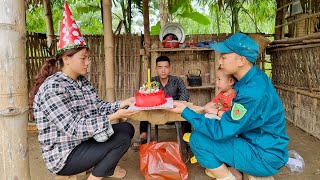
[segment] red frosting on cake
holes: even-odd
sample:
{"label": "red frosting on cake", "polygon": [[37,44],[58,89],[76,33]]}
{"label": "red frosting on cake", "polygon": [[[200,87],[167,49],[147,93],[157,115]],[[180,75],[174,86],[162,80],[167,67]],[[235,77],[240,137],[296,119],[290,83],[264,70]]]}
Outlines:
{"label": "red frosting on cake", "polygon": [[135,106],[140,107],[149,107],[158,106],[166,103],[168,101],[165,98],[164,91],[162,90],[157,91],[159,92],[151,93],[146,93],[148,94],[137,92],[136,95],[136,101]]}

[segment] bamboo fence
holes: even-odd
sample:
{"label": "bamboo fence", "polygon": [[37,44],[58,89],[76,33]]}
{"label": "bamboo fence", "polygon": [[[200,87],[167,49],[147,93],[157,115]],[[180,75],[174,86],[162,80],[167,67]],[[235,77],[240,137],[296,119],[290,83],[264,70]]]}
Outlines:
{"label": "bamboo fence", "polygon": [[34,77],[35,77],[37,72],[39,72],[40,69],[44,61],[50,57],[49,49],[47,49],[47,47],[46,34],[36,33],[28,33],[27,31],[26,48],[26,61],[27,73],[28,87],[28,91],[29,93],[32,86]]}
{"label": "bamboo fence", "polygon": [[272,63],[272,80],[282,100],[286,115],[286,118],[295,125],[307,132],[320,139],[320,114],[318,113],[320,110],[320,46],[319,39],[311,40],[307,40],[303,41],[300,37],[301,41],[297,43],[297,40],[292,39],[290,43],[284,44],[279,40],[280,44],[273,43],[268,52],[270,55]]}
{"label": "bamboo fence", "polygon": [[140,51],[141,45],[141,37],[136,35],[119,35],[115,37],[115,65],[116,63],[115,70],[115,76],[116,86],[115,84],[116,99],[119,100],[135,96],[135,92],[139,89],[140,85],[141,61]]}

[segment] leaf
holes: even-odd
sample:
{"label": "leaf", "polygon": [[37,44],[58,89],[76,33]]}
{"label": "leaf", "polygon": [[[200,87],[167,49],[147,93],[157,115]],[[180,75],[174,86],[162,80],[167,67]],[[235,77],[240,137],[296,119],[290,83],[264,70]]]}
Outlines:
{"label": "leaf", "polygon": [[160,26],[160,21],[158,21],[156,25],[151,27],[151,31],[150,34],[153,35],[159,35],[160,34],[161,24]]}
{"label": "leaf", "polygon": [[169,7],[169,13],[172,14],[173,14],[179,10],[177,9],[184,8],[185,8],[189,6],[190,4],[191,3],[185,0],[175,0],[177,1],[173,1],[172,7]]}
{"label": "leaf", "polygon": [[204,25],[208,25],[210,24],[210,20],[205,16],[198,12],[185,12],[181,14],[179,14],[177,15],[184,18],[188,18],[200,24]]}
{"label": "leaf", "polygon": [[101,10],[99,6],[95,6],[89,5],[87,6],[80,6],[76,8],[77,11],[81,13],[87,13],[91,12],[100,11]]}

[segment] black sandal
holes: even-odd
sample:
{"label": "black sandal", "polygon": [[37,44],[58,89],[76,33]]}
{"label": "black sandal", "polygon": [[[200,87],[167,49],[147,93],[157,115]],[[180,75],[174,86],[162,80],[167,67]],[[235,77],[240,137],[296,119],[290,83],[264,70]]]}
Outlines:
{"label": "black sandal", "polygon": [[139,151],[139,148],[141,144],[146,144],[147,143],[147,139],[140,138],[136,138],[132,144],[131,146],[132,148],[135,152]]}

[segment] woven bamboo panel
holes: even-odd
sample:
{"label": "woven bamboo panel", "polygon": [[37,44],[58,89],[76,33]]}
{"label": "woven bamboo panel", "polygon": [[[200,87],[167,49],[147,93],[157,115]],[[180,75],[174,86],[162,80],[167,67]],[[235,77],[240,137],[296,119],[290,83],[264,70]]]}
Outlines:
{"label": "woven bamboo panel", "polygon": [[295,116],[294,111],[295,105],[292,99],[293,96],[294,98],[294,92],[287,91],[283,90],[277,89],[277,91],[279,95],[281,98],[285,112],[286,117],[290,122],[294,123],[294,114]]}
{"label": "woven bamboo panel", "polygon": [[87,77],[96,89],[100,97],[104,99],[106,98],[105,83],[105,66],[104,45],[104,41],[103,36],[97,35],[88,35],[86,36],[85,36],[87,43],[90,49],[90,63],[88,72]]}
{"label": "woven bamboo panel", "polygon": [[116,100],[120,100],[131,97],[135,96],[136,91],[139,89],[140,85],[141,60],[140,53],[141,41],[141,37],[136,35],[119,35],[115,37],[115,82]]}
{"label": "woven bamboo panel", "polygon": [[199,106],[203,106],[207,104],[207,103],[211,101],[214,96],[214,91],[209,89],[200,89],[196,90],[189,90],[190,96],[189,102],[191,102],[195,105]]}
{"label": "woven bamboo panel", "polygon": [[283,51],[276,51],[271,54],[271,59],[273,67],[272,68],[272,79],[275,84],[278,84],[290,86],[294,86],[303,89],[309,88],[307,89],[318,88],[319,90],[320,84],[320,46],[317,47],[305,48]]}
{"label": "woven bamboo panel", "polygon": [[[320,110],[320,99],[318,98],[311,97],[302,93],[298,91],[293,91],[286,89],[282,89],[278,87],[278,89],[277,90],[281,98],[285,110],[286,118],[296,126],[311,134],[316,137],[320,139],[320,114],[318,113]],[[293,87],[292,87],[292,89],[298,89]],[[319,95],[320,95],[320,93],[315,93]]]}
{"label": "woven bamboo panel", "polygon": [[47,47],[46,35],[45,34],[37,33],[27,33],[26,46],[26,60],[27,72],[28,88],[28,92],[30,92],[30,90],[33,84],[33,80],[37,73],[40,69],[44,61],[50,57]]}
{"label": "woven bamboo panel", "polygon": [[272,70],[272,79],[277,89],[284,106],[287,119],[293,123],[296,126],[320,139],[320,114],[318,113],[320,109],[320,57],[320,44],[306,44],[304,45],[294,46],[271,52]]}

